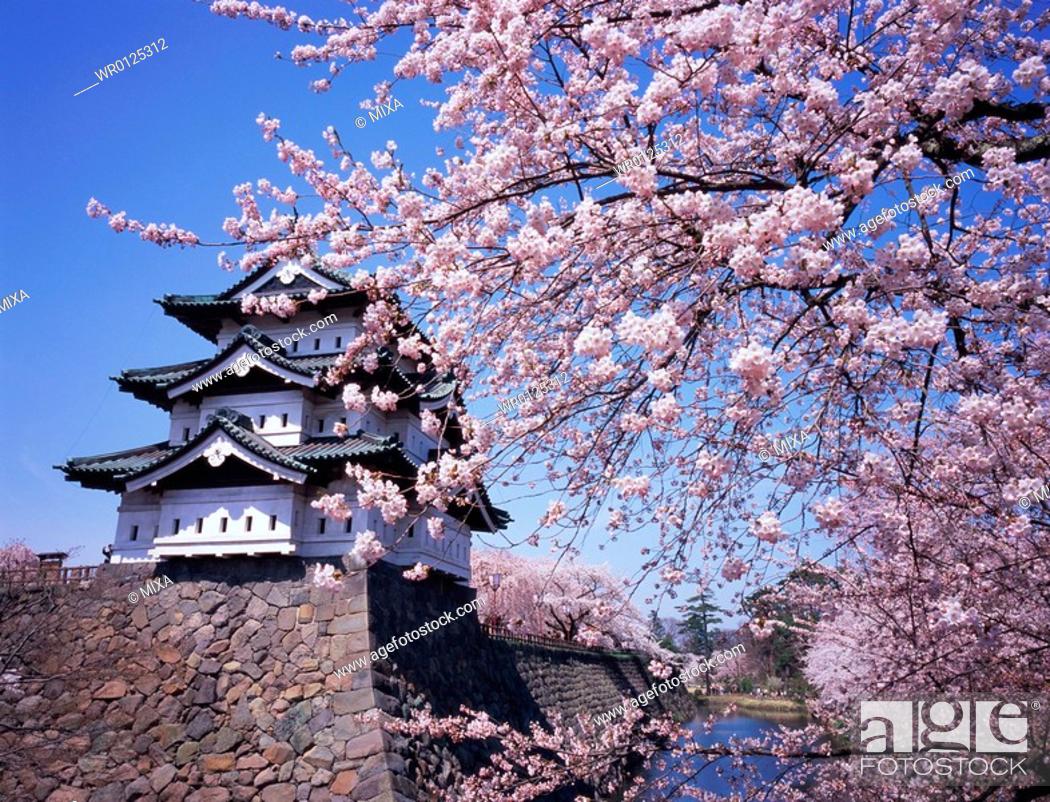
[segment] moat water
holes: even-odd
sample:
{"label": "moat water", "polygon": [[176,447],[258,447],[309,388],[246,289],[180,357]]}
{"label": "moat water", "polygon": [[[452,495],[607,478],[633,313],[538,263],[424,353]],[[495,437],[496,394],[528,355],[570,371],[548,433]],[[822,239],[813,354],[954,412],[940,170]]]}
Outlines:
{"label": "moat water", "polygon": [[[711,732],[704,731],[704,723],[707,715],[706,711],[687,725],[699,745],[709,745],[728,742],[731,737],[741,738],[760,737],[775,732],[782,726],[801,728],[807,724],[806,717],[788,715],[766,716],[738,712],[732,716],[717,719]],[[645,774],[647,779],[666,777],[672,780],[671,787],[680,782],[686,787],[710,792],[729,798],[734,788],[728,780],[739,773],[732,767],[731,758],[725,758],[705,767],[706,757],[697,755],[690,763],[663,770],[653,768]],[[764,780],[772,780],[784,767],[778,769],[775,757],[754,756],[744,758],[747,768],[755,770]],[[668,796],[668,800],[683,800],[691,798],[679,793]],[[777,802],[773,796],[767,796],[767,802]]]}

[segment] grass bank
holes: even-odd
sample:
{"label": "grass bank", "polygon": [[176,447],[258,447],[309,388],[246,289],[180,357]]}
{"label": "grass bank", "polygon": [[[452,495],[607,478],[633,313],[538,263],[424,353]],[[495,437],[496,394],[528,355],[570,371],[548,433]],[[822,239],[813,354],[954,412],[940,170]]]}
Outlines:
{"label": "grass bank", "polygon": [[803,716],[809,715],[805,704],[793,699],[781,697],[761,697],[742,694],[729,694],[706,696],[697,690],[692,690],[693,696],[700,705],[717,709],[721,709],[735,703],[739,710],[758,714],[767,715]]}

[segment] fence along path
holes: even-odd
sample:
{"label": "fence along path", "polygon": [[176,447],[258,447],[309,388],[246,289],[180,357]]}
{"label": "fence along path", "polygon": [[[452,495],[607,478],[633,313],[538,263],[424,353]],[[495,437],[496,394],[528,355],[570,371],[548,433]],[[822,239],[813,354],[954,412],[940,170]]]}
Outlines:
{"label": "fence along path", "polygon": [[51,566],[40,566],[36,567],[0,570],[0,588],[10,589],[16,587],[20,588],[89,582],[95,577],[98,566],[57,567]]}

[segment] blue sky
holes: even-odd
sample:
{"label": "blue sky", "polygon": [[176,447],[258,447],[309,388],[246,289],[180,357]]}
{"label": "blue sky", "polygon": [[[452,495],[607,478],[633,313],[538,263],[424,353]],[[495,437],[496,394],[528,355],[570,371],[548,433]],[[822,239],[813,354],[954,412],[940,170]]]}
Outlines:
{"label": "blue sky", "polygon": [[[359,130],[352,125],[361,101],[372,97],[372,84],[390,76],[391,54],[346,72],[326,96],[309,92],[308,81],[321,75],[272,58],[303,37],[213,16],[204,5],[187,2],[150,3],[119,1],[39,8],[34,26],[6,26],[1,57],[9,79],[0,90],[8,158],[3,161],[3,214],[0,218],[0,297],[23,289],[30,297],[0,315],[0,365],[6,378],[0,390],[3,508],[0,542],[20,536],[36,551],[82,546],[73,563],[96,564],[115,527],[118,496],[68,483],[52,466],[70,457],[112,451],[165,439],[166,413],[121,392],[108,377],[126,368],[166,364],[210,355],[212,345],[162,313],[152,300],[166,293],[218,292],[239,278],[216,268],[216,249],[163,250],[88,218],[83,208],[91,196],[142,221],[174,222],[212,241],[226,238],[218,227],[224,217],[239,215],[230,190],[234,184],[267,176],[284,187],[289,177],[253,121],[261,110],[282,120],[282,134],[327,156],[320,130],[333,123],[357,159],[395,138],[400,156],[418,169],[437,162],[429,120],[418,108],[418,97],[440,98],[441,87],[424,84],[399,85],[393,93],[406,107]],[[637,542],[620,541],[599,552],[600,527],[585,549],[585,558],[628,574],[638,567]],[[96,81],[95,71],[162,36],[169,48],[75,96]],[[547,500],[508,505],[517,522],[532,519]]]}

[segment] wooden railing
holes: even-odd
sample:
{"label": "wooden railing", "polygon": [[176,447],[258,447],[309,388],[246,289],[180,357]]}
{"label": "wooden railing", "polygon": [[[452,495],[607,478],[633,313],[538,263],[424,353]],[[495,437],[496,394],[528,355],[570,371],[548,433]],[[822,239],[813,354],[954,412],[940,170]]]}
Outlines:
{"label": "wooden railing", "polygon": [[635,655],[636,653],[623,649],[596,647],[587,646],[569,641],[541,636],[517,633],[487,624],[482,624],[481,627],[484,633],[492,637],[548,647],[563,649],[593,654],[620,654]]}
{"label": "wooden railing", "polygon": [[40,587],[48,585],[67,584],[88,582],[95,577],[98,566],[55,567],[51,566],[36,566],[27,568],[0,570],[0,588],[13,588]]}

